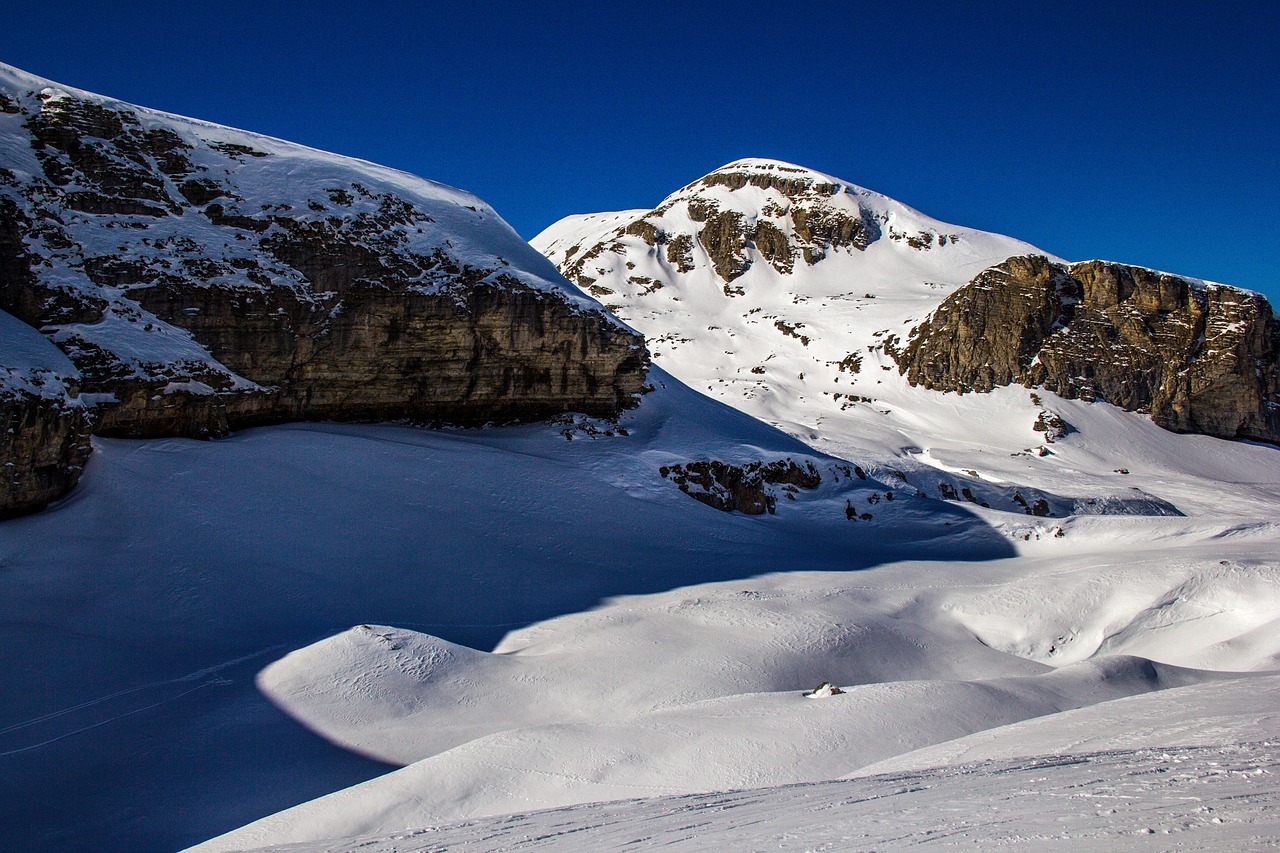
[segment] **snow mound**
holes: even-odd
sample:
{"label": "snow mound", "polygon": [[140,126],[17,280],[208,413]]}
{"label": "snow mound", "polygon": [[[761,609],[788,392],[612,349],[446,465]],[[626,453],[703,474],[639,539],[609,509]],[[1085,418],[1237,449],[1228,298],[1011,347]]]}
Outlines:
{"label": "snow mound", "polygon": [[[1076,665],[1040,675],[969,682],[906,682],[858,686],[818,703],[797,694],[752,694],[682,705],[613,721],[520,728],[481,738],[362,785],[273,816],[192,850],[233,850],[257,845],[316,841],[584,802],[767,786],[834,778],[849,768],[977,731],[1148,691],[1222,678],[1216,675],[1157,665],[1139,658],[1114,658]],[[553,771],[545,762],[555,755]]]}

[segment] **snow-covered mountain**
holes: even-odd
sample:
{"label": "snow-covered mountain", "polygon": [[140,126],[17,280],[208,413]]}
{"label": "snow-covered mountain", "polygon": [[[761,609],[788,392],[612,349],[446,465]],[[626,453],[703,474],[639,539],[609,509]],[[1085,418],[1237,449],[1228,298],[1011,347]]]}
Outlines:
{"label": "snow-covered mountain", "polygon": [[[1051,516],[1091,511],[1102,505],[1138,512],[1172,511],[1113,476],[1123,458],[1081,492],[1077,483],[1057,479],[1052,440],[1075,428],[1050,392],[1017,389],[1015,382],[1158,414],[1163,425],[1231,437],[1271,438],[1280,405],[1280,326],[1263,297],[1233,288],[1101,262],[1070,267],[1021,241],[940,222],[875,192],[799,166],[768,160],[740,160],[722,167],[669,196],[655,209],[573,216],[554,224],[532,241],[570,278],[647,336],[655,361],[692,386],[838,455],[877,462],[893,472],[924,473],[929,494]],[[953,464],[945,459],[951,447],[1001,449],[978,464]],[[998,393],[938,395],[936,391],[990,390]]]}
{"label": "snow-covered mountain", "polygon": [[[372,420],[404,418],[464,423],[545,416],[566,410],[613,415],[643,387],[646,358],[640,337],[579,295],[486,204],[469,194],[393,170],[254,134],[149,110],[60,85],[0,64],[0,309],[43,331],[71,360],[84,411],[98,435],[215,436],[248,425],[303,419]],[[59,482],[72,483],[81,458],[62,462]],[[10,419],[36,423],[35,410]]]}
{"label": "snow-covered mountain", "polygon": [[[46,406],[71,454],[97,428],[81,485],[46,511],[0,522],[0,664],[9,675],[0,705],[0,844],[10,849],[225,850],[298,844],[318,850],[567,847],[834,845],[889,846],[957,830],[977,844],[1020,838],[1117,845],[1178,829],[1203,847],[1275,842],[1273,671],[1280,670],[1280,455],[1274,447],[1168,432],[1146,416],[1103,403],[1011,386],[960,396],[908,384],[892,353],[985,269],[1036,250],[1013,239],[943,224],[875,193],[790,165],[742,160],[688,187],[656,210],[573,218],[537,240],[571,277],[628,321],[610,318],[472,196],[380,167],[126,105],[0,68],[0,195],[7,316],[0,314],[1,377],[23,407]],[[244,429],[259,404],[279,418],[555,416],[488,428],[304,422]],[[201,424],[235,429],[218,442],[192,440]],[[644,349],[631,327],[645,332],[657,365],[644,374]],[[806,697],[820,681],[843,689]]]}
{"label": "snow-covered mountain", "polygon": [[841,412],[890,409],[905,405],[885,344],[904,339],[943,299],[985,269],[1013,256],[1041,252],[1022,241],[942,223],[884,196],[827,175],[773,160],[741,160],[727,165],[672,194],[654,209],[574,216],[554,224],[531,241],[573,281],[647,335],[655,361],[700,390],[795,431],[807,430],[834,441],[831,426]]}
{"label": "snow-covered mountain", "polygon": [[1017,451],[1045,444],[1031,428],[1039,413],[1025,393],[1020,404],[1006,395],[1005,412],[981,411],[989,400],[947,400],[944,410],[958,404],[970,415],[927,422],[938,409],[938,396],[907,385],[885,345],[903,341],[943,300],[993,264],[1040,250],[1014,239],[942,223],[882,195],[801,167],[765,160],[734,161],[674,193],[654,209],[568,217],[531,240],[576,283],[646,335],[655,362],[696,388],[842,456],[901,460],[894,466],[910,474],[928,446],[935,451],[953,438],[964,444],[995,439]]}
{"label": "snow-covered mountain", "polygon": [[[287,656],[260,673],[260,689],[313,730],[359,753],[407,765],[402,769],[258,822],[195,849],[448,849],[618,849],[635,844],[761,848],[778,843],[891,846],[941,831],[975,845],[1009,842],[1112,845],[1197,828],[1194,844],[1225,847],[1275,837],[1265,776],[1274,763],[1274,714],[1232,713],[1234,698],[1273,688],[1265,674],[1280,669],[1280,565],[1274,560],[1280,456],[1272,447],[1169,432],[1145,416],[1104,402],[991,383],[989,393],[956,395],[910,384],[895,359],[925,319],[1011,257],[1041,258],[1043,253],[1011,239],[939,223],[875,193],[788,164],[740,160],[675,193],[655,209],[569,218],[534,240],[569,277],[647,335],[656,362],[694,386],[840,457],[880,487],[847,498],[838,526],[813,502],[778,504],[779,519],[807,513],[818,527],[785,561],[753,576],[624,598],[509,633],[489,654],[403,627],[363,624]],[[937,535],[956,550],[934,561],[892,560],[854,572],[811,571],[840,525],[860,531],[858,554],[877,553],[904,510],[916,536]],[[941,497],[980,518],[1014,550],[1006,559],[972,560],[972,538],[913,513]],[[1106,798],[1098,773],[1124,774],[1127,796],[1151,799],[1139,808],[1076,813],[1071,793]],[[1176,786],[1143,784],[1171,762],[1184,765]],[[1215,761],[1231,764],[1234,783],[1213,788]],[[1087,271],[1046,257],[1033,263],[1079,276]],[[823,699],[804,695],[825,680],[843,689]],[[818,789],[784,786],[857,775]],[[529,812],[605,800],[612,805]],[[867,797],[882,822],[868,827]],[[1193,787],[1204,799],[1178,801]]]}

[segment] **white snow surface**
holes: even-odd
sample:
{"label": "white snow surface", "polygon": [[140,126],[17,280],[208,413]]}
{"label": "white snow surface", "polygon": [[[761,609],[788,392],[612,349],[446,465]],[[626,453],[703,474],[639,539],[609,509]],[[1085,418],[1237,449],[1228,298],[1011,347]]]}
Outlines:
{"label": "white snow surface", "polygon": [[[1280,461],[1272,448],[1166,433],[1140,417],[1084,405],[1069,443],[1082,460],[1097,460],[1080,477],[1081,488],[1115,464],[1120,435],[1136,428],[1148,454],[1152,483],[1181,484],[1170,495],[1205,492],[1184,516],[1095,515],[1043,520],[970,506],[1017,552],[1001,559],[890,560],[861,571],[810,571],[801,549],[778,571],[611,601],[510,633],[489,654],[406,629],[362,625],[285,657],[258,676],[263,691],[312,729],[351,749],[408,766],[401,770],[259,822],[195,849],[226,850],[305,842],[321,849],[351,849],[354,837],[588,802],[828,780],[922,748],[1040,717],[1050,732],[1059,713],[1172,687],[1185,697],[1183,721],[1163,729],[1161,711],[1137,726],[1119,711],[1099,730],[1125,746],[1088,761],[1156,772],[1136,750],[1152,739],[1177,746],[1197,713],[1209,714],[1222,678],[1280,669],[1280,573],[1272,518]],[[1001,767],[912,772],[952,780],[939,797],[979,779],[995,803],[1017,796],[991,780],[1027,785],[1043,761]],[[1105,837],[1121,847],[1139,816],[1079,820],[1064,838]],[[1229,725],[1211,751],[1187,753],[1196,773],[1210,776],[1220,749],[1236,749]],[[1156,830],[1212,814],[1161,806]],[[1186,474],[1237,457],[1236,482]],[[1009,834],[1025,818],[1028,839],[1037,839],[1037,812],[1000,812]],[[898,524],[878,514],[871,523],[839,521],[870,533],[864,548]],[[802,695],[824,679],[843,686],[844,694],[812,702]],[[779,820],[791,793],[758,793],[771,804],[765,830]],[[471,824],[475,840],[532,817]],[[1250,742],[1274,736],[1275,715],[1263,715],[1249,732]],[[773,522],[820,506],[783,504]],[[917,536],[951,528],[915,518]],[[636,803],[636,818],[676,805]],[[588,811],[574,833],[598,831]],[[576,811],[555,816],[558,826],[579,819]],[[439,837],[462,845],[462,830]],[[1063,792],[1081,780],[1061,776]],[[1189,694],[1180,685],[1205,685]]]}
{"label": "white snow surface", "polygon": [[[857,495],[780,504],[775,527],[802,513],[831,525],[782,561],[747,575],[605,600],[595,607],[512,630],[489,652],[401,626],[366,623],[287,655],[259,673],[260,689],[302,723],[338,745],[404,768],[268,818],[193,849],[344,850],[711,848],[877,849],[931,841],[973,847],[1204,849],[1277,842],[1269,775],[1276,767],[1274,701],[1280,667],[1280,565],[1276,557],[1280,456],[1274,448],[1167,433],[1140,415],[1015,387],[959,397],[908,387],[882,348],[888,334],[902,338],[950,292],[1004,257],[1039,251],[1016,240],[940,223],[874,192],[788,164],[751,159],[720,171],[772,172],[838,186],[826,205],[880,223],[880,238],[781,274],[751,247],[749,269],[726,289],[695,237],[693,269],[683,273],[627,226],[642,219],[672,235],[698,233],[688,202],[707,201],[791,233],[781,192],[694,182],[653,209],[569,217],[532,241],[558,263],[600,245],[582,272],[592,293],[647,336],[657,362],[693,387],[860,467]],[[860,530],[859,555],[883,554],[858,572],[823,570],[809,555],[842,529]],[[975,537],[947,518],[914,515],[923,506],[964,510],[1007,546],[1010,552],[974,560]],[[898,530],[952,544],[954,553],[921,561],[882,538]],[[1071,425],[1056,441],[1031,428],[1042,411]],[[824,680],[845,691],[813,702],[803,695]]]}
{"label": "white snow surface", "polygon": [[[1275,785],[1280,656],[1280,455],[1275,448],[1165,432],[1140,415],[1018,388],[961,397],[908,388],[876,345],[909,327],[981,268],[1031,246],[945,224],[843,181],[800,172],[843,187],[831,203],[876,214],[885,229],[959,237],[923,250],[883,235],[864,250],[838,250],[786,277],[757,257],[730,297],[705,265],[675,274],[636,237],[598,258],[623,318],[647,334],[658,361],[653,391],[615,425],[580,417],[516,427],[431,431],[396,425],[301,424],[245,431],[220,442],[99,440],[80,488],[47,512],[0,523],[0,661],[15,678],[0,708],[0,836],[11,849],[166,849],[439,850],[698,848],[884,849],[924,842],[1059,849],[1243,849],[1280,842]],[[658,469],[699,459],[739,464],[788,458],[818,469],[821,485],[778,495],[776,515],[726,514],[688,498]],[[673,230],[686,227],[688,195],[707,192],[747,216],[778,200],[769,190],[688,187],[660,214]],[[572,218],[535,242],[547,250],[634,222],[636,211]],[[322,170],[332,157],[254,136],[251,144]],[[1072,430],[1052,443],[1031,428],[1041,410],[1060,415]],[[458,227],[507,260],[522,257],[475,221]],[[823,680],[845,691],[816,701],[803,696]],[[647,296],[627,279],[669,276]],[[418,181],[368,165],[370,180]],[[858,373],[835,366],[853,352],[863,356]],[[799,168],[752,160],[726,169]],[[191,122],[191,133],[239,134]],[[456,192],[420,181],[422,195]]]}
{"label": "white snow surface", "polygon": [[[403,255],[428,256],[439,250],[460,267],[476,269],[490,277],[501,274],[530,287],[555,294],[580,309],[596,309],[598,303],[571,287],[546,259],[531,247],[486,203],[467,192],[362,160],[329,153],[263,135],[140,107],[50,81],[0,63],[0,93],[34,112],[57,110],[68,97],[129,114],[137,120],[136,132],[173,132],[188,148],[181,153],[198,169],[190,177],[217,182],[226,192],[216,200],[234,213],[286,212],[293,221],[310,224],[375,214],[388,196],[405,203],[414,220],[389,226],[381,237]],[[137,377],[176,379],[216,376],[225,391],[259,387],[222,364],[184,330],[162,320],[129,298],[130,286],[102,286],[85,273],[85,259],[110,257],[213,287],[248,294],[273,288],[290,288],[302,302],[324,302],[335,295],[318,291],[296,270],[280,262],[258,246],[258,240],[279,235],[279,224],[246,240],[246,234],[216,223],[186,202],[177,187],[182,178],[163,176],[165,192],[179,208],[155,215],[97,214],[61,207],[56,216],[75,245],[51,244],[39,230],[25,235],[26,250],[42,259],[32,270],[40,283],[53,289],[84,292],[108,303],[104,316],[95,323],[68,323],[48,331],[57,342],[78,338],[112,352]],[[0,183],[0,196],[27,208],[18,188],[49,186],[21,113],[0,112],[0,161],[14,179]],[[424,292],[439,290],[443,282],[426,275],[412,286]],[[112,156],[111,142],[84,138],[87,149],[99,147]],[[348,193],[346,203],[334,201],[336,191]],[[210,257],[222,271],[208,272]],[[61,190],[85,189],[72,183]]]}
{"label": "white snow surface", "polygon": [[1280,762],[1275,733],[1280,720],[1280,677],[1268,676],[1177,688],[1113,701],[999,728],[872,766],[850,780],[607,802],[410,829],[392,834],[290,844],[262,849],[300,853],[347,850],[369,853],[548,851],[663,849],[686,850],[880,850],[922,847],[975,850],[1248,850],[1274,847],[1280,832],[1280,789],[1273,784]]}
{"label": "white snow surface", "polygon": [[66,355],[36,330],[5,312],[0,311],[0,397],[27,395],[54,399],[71,403],[74,398],[72,387],[79,378],[79,373]]}

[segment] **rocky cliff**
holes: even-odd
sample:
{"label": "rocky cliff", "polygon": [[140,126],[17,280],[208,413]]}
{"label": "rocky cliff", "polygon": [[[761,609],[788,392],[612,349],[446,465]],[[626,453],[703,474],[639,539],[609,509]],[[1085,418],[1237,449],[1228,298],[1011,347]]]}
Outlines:
{"label": "rocky cliff", "polygon": [[296,419],[411,419],[471,424],[576,411],[610,416],[631,403],[644,381],[648,357],[641,337],[574,290],[484,203],[466,193],[374,165],[247,133],[160,113],[72,90],[0,65],[0,308],[43,332],[72,360],[95,432],[113,435],[215,436],[240,426]]}
{"label": "rocky cliff", "polygon": [[1234,288],[1198,282],[1137,267],[1098,261],[1059,265],[1039,256],[1014,257],[979,274],[971,283],[948,296],[894,356],[909,382],[942,391],[984,391],[1011,383],[1043,387],[1065,397],[1102,400],[1132,411],[1149,412],[1154,421],[1169,430],[1280,443],[1280,324],[1264,296]]}
{"label": "rocky cliff", "polygon": [[40,509],[73,487],[90,453],[89,424],[86,409],[78,397],[78,374],[68,358],[36,331],[6,313],[0,311],[0,519]]}

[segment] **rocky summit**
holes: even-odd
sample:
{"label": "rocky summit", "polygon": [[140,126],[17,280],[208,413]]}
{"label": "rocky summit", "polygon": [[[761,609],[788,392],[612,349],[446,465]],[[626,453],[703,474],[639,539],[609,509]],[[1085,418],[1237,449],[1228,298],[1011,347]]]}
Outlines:
{"label": "rocky summit", "polygon": [[[812,267],[834,250],[862,251],[884,233],[888,215],[858,197],[866,192],[802,168],[786,164],[749,160],[730,164],[707,175],[667,198],[657,209],[623,214],[605,240],[586,240],[561,250],[561,270],[583,289],[603,297],[613,292],[597,282],[592,270],[627,251],[626,237],[634,237],[662,256],[673,270],[682,274],[695,270],[701,257],[706,257],[728,296],[742,295],[742,287],[732,284],[760,261],[782,274],[793,274],[798,264]],[[949,238],[925,232],[907,234],[887,229],[891,238],[944,243]],[[758,209],[740,204],[738,191],[749,188],[770,200]],[[663,286],[663,281],[632,276],[629,282],[651,290]]]}
{"label": "rocky summit", "polygon": [[1155,422],[1170,430],[1280,443],[1280,326],[1267,300],[1260,294],[1100,260],[1064,265],[1033,255],[1014,257],[983,272],[945,299],[894,355],[909,382],[942,391],[983,391],[1014,383],[1051,390],[1063,397],[1105,401],[1132,411],[1149,412]]}
{"label": "rocky summit", "polygon": [[[372,420],[399,419],[467,424],[541,417],[565,411],[614,416],[641,391],[648,362],[643,338],[574,290],[487,205],[469,194],[374,165],[251,134],[124,104],[0,66],[0,309],[40,331],[68,357],[76,392],[73,409],[102,435],[212,437],[242,426],[301,419]],[[10,413],[10,426],[38,452],[16,447],[5,459],[31,473],[35,458],[57,454],[50,420],[30,406]],[[61,470],[76,471],[82,450],[62,452]]]}
{"label": "rocky summit", "polygon": [[[984,392],[1016,384],[1148,414],[1157,424],[1173,431],[1280,443],[1280,327],[1266,298],[1249,291],[1106,261],[1067,262],[1020,241],[939,221],[848,181],[788,163],[750,158],[728,164],[668,196],[656,208],[574,216],[553,225],[532,241],[571,279],[649,337],[657,363],[693,386],[804,438],[820,434],[837,454],[855,455],[875,445],[894,450],[930,406],[928,392]],[[1028,423],[1051,416],[1033,401]],[[957,480],[941,491],[961,495],[966,484]],[[1017,492],[990,500],[1013,501]]]}

